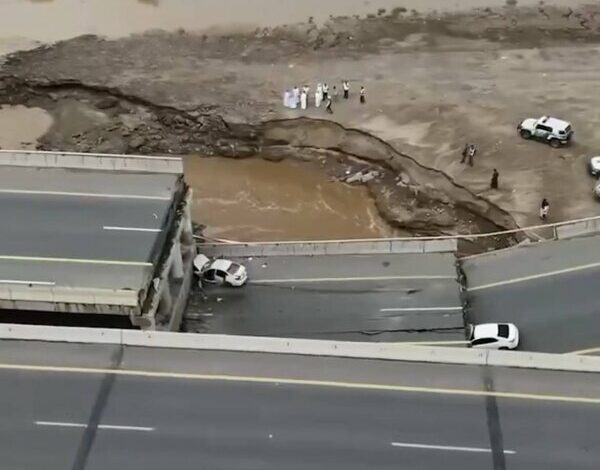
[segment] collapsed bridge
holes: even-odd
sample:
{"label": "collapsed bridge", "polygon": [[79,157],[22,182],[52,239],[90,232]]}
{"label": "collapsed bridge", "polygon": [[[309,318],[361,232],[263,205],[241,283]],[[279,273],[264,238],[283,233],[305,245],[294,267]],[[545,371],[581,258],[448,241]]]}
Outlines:
{"label": "collapsed bridge", "polygon": [[0,150],[0,214],[3,222],[0,226],[0,309],[9,310],[18,316],[20,312],[55,312],[77,315],[105,315],[129,317],[132,325],[146,329],[178,329],[192,279],[192,262],[195,252],[190,213],[191,192],[183,180],[183,160],[178,157],[160,157]]}

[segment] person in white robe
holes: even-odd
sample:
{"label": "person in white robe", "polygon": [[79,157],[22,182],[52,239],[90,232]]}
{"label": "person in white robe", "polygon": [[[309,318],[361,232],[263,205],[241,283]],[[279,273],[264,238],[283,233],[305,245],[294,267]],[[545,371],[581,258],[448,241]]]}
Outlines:
{"label": "person in white robe", "polygon": [[302,110],[306,110],[307,109],[308,99],[308,95],[304,89],[303,90],[301,93],[301,108]]}
{"label": "person in white robe", "polygon": [[322,85],[320,82],[317,86],[315,94],[315,105],[316,107],[320,107],[323,97],[323,92]]}
{"label": "person in white robe", "polygon": [[294,108],[295,108],[299,105],[300,101],[300,91],[298,87],[296,86],[294,86],[293,90],[293,94]]}
{"label": "person in white robe", "polygon": [[309,105],[308,101],[310,94],[310,87],[308,85],[304,85],[302,89],[302,91],[306,94],[307,98],[307,106]]}
{"label": "person in white robe", "polygon": [[284,107],[289,108],[290,106],[291,93],[289,89],[287,90],[286,90],[284,94],[283,103]]}

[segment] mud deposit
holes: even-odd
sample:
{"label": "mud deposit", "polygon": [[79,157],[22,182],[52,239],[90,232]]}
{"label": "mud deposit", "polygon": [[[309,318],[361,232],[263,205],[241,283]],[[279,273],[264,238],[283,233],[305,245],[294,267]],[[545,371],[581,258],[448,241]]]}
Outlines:
{"label": "mud deposit", "polygon": [[15,106],[0,106],[0,148],[11,149],[35,149],[37,144],[37,139],[43,136],[49,129],[52,123],[52,117],[47,112],[40,108],[28,108],[21,105]]}

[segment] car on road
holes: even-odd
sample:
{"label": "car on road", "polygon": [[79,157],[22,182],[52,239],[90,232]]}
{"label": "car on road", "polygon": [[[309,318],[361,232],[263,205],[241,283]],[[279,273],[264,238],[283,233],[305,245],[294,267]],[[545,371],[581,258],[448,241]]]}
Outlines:
{"label": "car on road", "polygon": [[572,126],[569,122],[556,118],[547,116],[543,116],[537,119],[533,118],[524,119],[518,126],[517,129],[520,136],[525,139],[536,139],[548,143],[555,148],[568,144],[572,138],[573,134]]}
{"label": "car on road", "polygon": [[211,284],[215,284],[228,285],[234,287],[242,287],[247,281],[248,277],[246,268],[242,265],[226,259],[220,258],[211,261],[208,257],[203,254],[198,254],[193,261],[195,274],[200,278],[201,282],[205,282]]}
{"label": "car on road", "polygon": [[519,333],[517,327],[511,323],[485,323],[487,324],[470,325],[469,343],[470,347],[477,348],[511,350],[517,348],[519,341]]}

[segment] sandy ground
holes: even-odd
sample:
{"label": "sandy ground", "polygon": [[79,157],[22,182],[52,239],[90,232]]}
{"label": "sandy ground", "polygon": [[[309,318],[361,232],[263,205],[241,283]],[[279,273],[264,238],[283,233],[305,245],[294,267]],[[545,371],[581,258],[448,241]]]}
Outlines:
{"label": "sandy ground", "polygon": [[[316,75],[314,64],[298,64],[293,71],[313,84],[320,76],[349,77],[354,80],[354,92],[360,83],[367,87],[368,104],[361,106],[355,93],[350,102],[335,106],[334,119],[348,126],[362,128],[386,140],[426,165],[444,171],[457,181],[498,204],[512,214],[521,226],[537,224],[537,208],[542,198],[547,197],[552,203],[551,219],[556,221],[600,214],[600,206],[592,193],[593,181],[586,173],[590,156],[600,153],[600,133],[597,124],[600,113],[600,96],[596,92],[596,76],[600,61],[600,48],[594,44],[576,47],[518,48],[499,49],[484,47],[476,51],[450,51],[418,50],[413,53],[370,55],[359,60],[337,60],[333,74]],[[574,146],[556,150],[537,142],[524,141],[517,136],[515,127],[523,118],[540,116],[546,114],[562,117],[572,122],[576,132]],[[473,168],[460,164],[461,150],[466,142],[476,143],[479,151]],[[488,188],[493,167],[500,171],[500,189],[496,192]],[[322,110],[311,110],[308,115],[323,115]],[[287,73],[282,85],[292,78]],[[452,40],[447,40],[444,47],[448,47]]]}
{"label": "sandy ground", "polygon": [[[27,79],[49,82],[75,80],[92,85],[112,87],[155,103],[190,110],[205,109],[230,121],[257,123],[266,119],[306,116],[334,119],[346,126],[363,129],[393,144],[395,148],[416,158],[422,164],[445,172],[458,182],[510,212],[521,226],[537,223],[537,207],[544,196],[550,200],[552,221],[600,214],[600,209],[592,194],[593,181],[586,174],[586,160],[600,148],[600,136],[596,128],[600,99],[595,91],[597,70],[600,63],[598,2],[586,9],[573,11],[578,1],[558,2],[560,9],[538,4],[531,9],[487,8],[504,2],[455,2],[451,14],[431,13],[421,16],[406,12],[401,18],[333,19],[320,29],[311,24],[289,25],[314,11],[317,21],[328,11],[350,15],[376,11],[379,6],[389,9],[398,2],[364,2],[346,1],[330,2],[324,10],[307,1],[308,11],[295,9],[284,19],[279,16],[286,2],[270,3],[262,8],[232,9],[227,24],[237,23],[235,14],[247,23],[265,25],[286,21],[288,26],[257,30],[250,34],[200,35],[155,33],[114,41],[101,41],[85,38],[19,57],[3,70]],[[342,78],[352,81],[352,96],[348,102],[335,102],[333,117],[321,110],[291,111],[281,107],[281,92],[294,84],[325,82],[339,85]],[[572,121],[577,135],[573,147],[556,150],[539,143],[521,141],[514,128],[522,118],[550,114]],[[70,104],[59,100],[53,131],[64,134],[64,141],[103,124],[82,101],[74,98]],[[127,29],[99,15],[85,31],[120,35],[137,28],[137,20]],[[465,142],[474,142],[480,150],[473,168],[459,164],[460,152]],[[202,27],[225,23],[216,2],[202,3],[210,19],[196,25]],[[54,3],[15,6],[14,24],[19,24],[19,8],[73,8],[73,1],[65,0]],[[127,8],[144,8],[165,14],[166,2],[131,3]],[[500,171],[500,190],[489,190],[489,180],[493,167]],[[367,103],[361,106],[355,93],[361,84],[367,87]],[[162,26],[189,26],[166,15]],[[457,13],[457,6],[487,7],[473,12]],[[149,28],[151,20],[141,15],[139,28]],[[76,122],[82,129],[64,128],[65,122]],[[419,2],[422,10],[435,7],[433,2]],[[73,111],[86,118],[81,120],[67,117]],[[42,27],[35,39],[45,39]]]}

